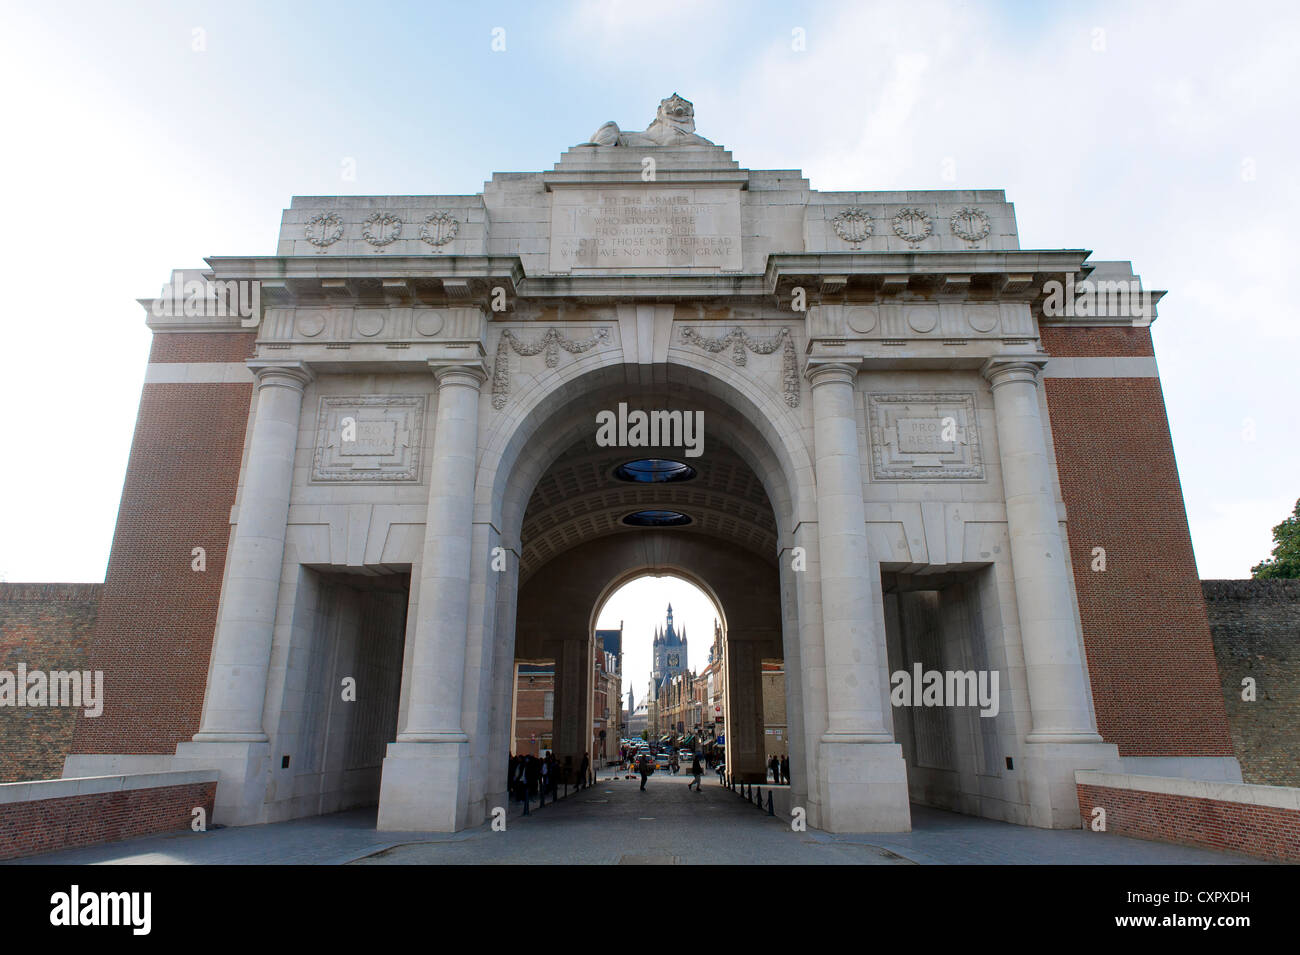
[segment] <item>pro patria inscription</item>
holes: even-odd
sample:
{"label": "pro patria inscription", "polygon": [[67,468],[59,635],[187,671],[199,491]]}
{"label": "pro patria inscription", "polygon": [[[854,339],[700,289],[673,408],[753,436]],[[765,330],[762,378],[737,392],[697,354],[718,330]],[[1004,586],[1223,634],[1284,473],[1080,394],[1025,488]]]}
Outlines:
{"label": "pro patria inscription", "polygon": [[576,269],[695,269],[739,270],[741,266],[739,192],[729,188],[694,188],[650,187],[614,189],[556,189],[553,194],[550,246],[550,270],[564,273]]}

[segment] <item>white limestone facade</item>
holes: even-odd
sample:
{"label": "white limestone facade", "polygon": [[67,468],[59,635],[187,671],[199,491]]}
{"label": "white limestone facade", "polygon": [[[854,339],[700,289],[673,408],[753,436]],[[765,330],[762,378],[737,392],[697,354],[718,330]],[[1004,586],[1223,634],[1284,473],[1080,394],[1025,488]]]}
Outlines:
{"label": "white limestone facade", "polygon": [[[377,801],[379,829],[453,831],[482,824],[505,799],[515,661],[551,659],[574,726],[591,719],[576,701],[589,692],[592,629],[600,599],[644,571],[684,575],[718,599],[728,648],[729,765],[752,771],[743,725],[764,658],[783,660],[794,779],[791,800],[815,827],[835,832],[907,831],[912,801],[1045,828],[1078,826],[1075,771],[1123,772],[1119,751],[1098,732],[1043,377],[1092,374],[1084,357],[1055,361],[1040,345],[1046,287],[1097,269],[1084,250],[1020,250],[1013,207],[999,190],[817,192],[797,170],[746,170],[718,145],[584,145],[569,148],[549,172],[496,173],[477,196],[296,197],[284,213],[275,255],[213,256],[205,280],[258,282],[261,306],[254,358],[244,362],[149,366],[150,380],[255,382],[200,727],[168,766],[219,770],[215,822],[251,825]],[[630,488],[609,477],[609,462],[660,453],[594,445],[597,412],[628,407],[704,412],[704,455],[659,450],[700,470],[694,486]],[[996,715],[965,706],[900,707],[891,699],[895,673],[925,670],[997,673]],[[674,509],[692,518],[687,527],[630,527],[621,519],[641,508]],[[228,317],[150,320],[156,329],[231,330]],[[1104,263],[1107,273],[1132,277],[1126,264]]]}

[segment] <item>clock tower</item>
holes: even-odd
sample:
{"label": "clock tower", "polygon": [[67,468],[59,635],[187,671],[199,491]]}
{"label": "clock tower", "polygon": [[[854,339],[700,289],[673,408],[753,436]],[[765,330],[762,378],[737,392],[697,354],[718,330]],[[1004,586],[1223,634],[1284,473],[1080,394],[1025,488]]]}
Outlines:
{"label": "clock tower", "polygon": [[668,603],[665,627],[656,629],[653,647],[653,678],[656,685],[662,684],[664,680],[687,671],[687,643],[684,628],[680,635],[674,627],[672,606]]}

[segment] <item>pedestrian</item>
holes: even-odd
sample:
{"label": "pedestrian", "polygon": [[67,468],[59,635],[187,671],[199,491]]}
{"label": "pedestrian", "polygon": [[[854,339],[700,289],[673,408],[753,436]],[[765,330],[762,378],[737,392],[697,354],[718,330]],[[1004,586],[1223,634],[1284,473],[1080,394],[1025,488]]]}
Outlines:
{"label": "pedestrian", "polygon": [[781,773],[784,783],[788,785],[791,782],[790,777],[790,764],[788,754],[783,754],[780,761]]}
{"label": "pedestrian", "polygon": [[590,763],[589,754],[584,752],[580,767],[579,788],[586,788],[588,779],[588,775]]}
{"label": "pedestrian", "polygon": [[541,761],[535,756],[530,754],[526,758],[526,779],[527,793],[531,796],[537,793],[540,776]]}
{"label": "pedestrian", "polygon": [[781,778],[780,762],[776,754],[773,753],[768,763],[768,768],[773,778],[774,784],[780,784]]}
{"label": "pedestrian", "polygon": [[521,755],[517,761],[514,782],[514,786],[517,800],[525,802],[528,798],[527,779],[526,777],[527,758]]}
{"label": "pedestrian", "polygon": [[701,781],[703,773],[703,768],[700,761],[699,754],[695,752],[690,770],[690,772],[694,779],[693,784],[697,793],[701,792]]}
{"label": "pedestrian", "polygon": [[670,768],[673,775],[678,774],[680,767],[678,758],[675,753],[670,760]]}
{"label": "pedestrian", "polygon": [[649,765],[650,763],[650,757],[647,755],[643,755],[639,758],[638,765],[638,769],[641,781],[640,786],[641,791],[646,791],[646,783],[650,773]]}

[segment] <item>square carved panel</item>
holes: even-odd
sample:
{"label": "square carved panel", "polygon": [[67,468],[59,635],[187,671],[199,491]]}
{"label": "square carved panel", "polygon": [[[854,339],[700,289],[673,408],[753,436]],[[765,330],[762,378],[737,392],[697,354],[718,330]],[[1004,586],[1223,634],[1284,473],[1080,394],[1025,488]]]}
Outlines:
{"label": "square carved panel", "polygon": [[871,447],[872,479],[878,481],[985,480],[985,471],[980,449],[973,394],[914,393],[910,394],[872,394],[868,396],[868,420]]}
{"label": "square carved panel", "polygon": [[312,482],[381,483],[413,483],[419,481],[421,444],[426,398],[418,395],[391,395],[387,396],[327,396],[321,397],[312,478]]}

